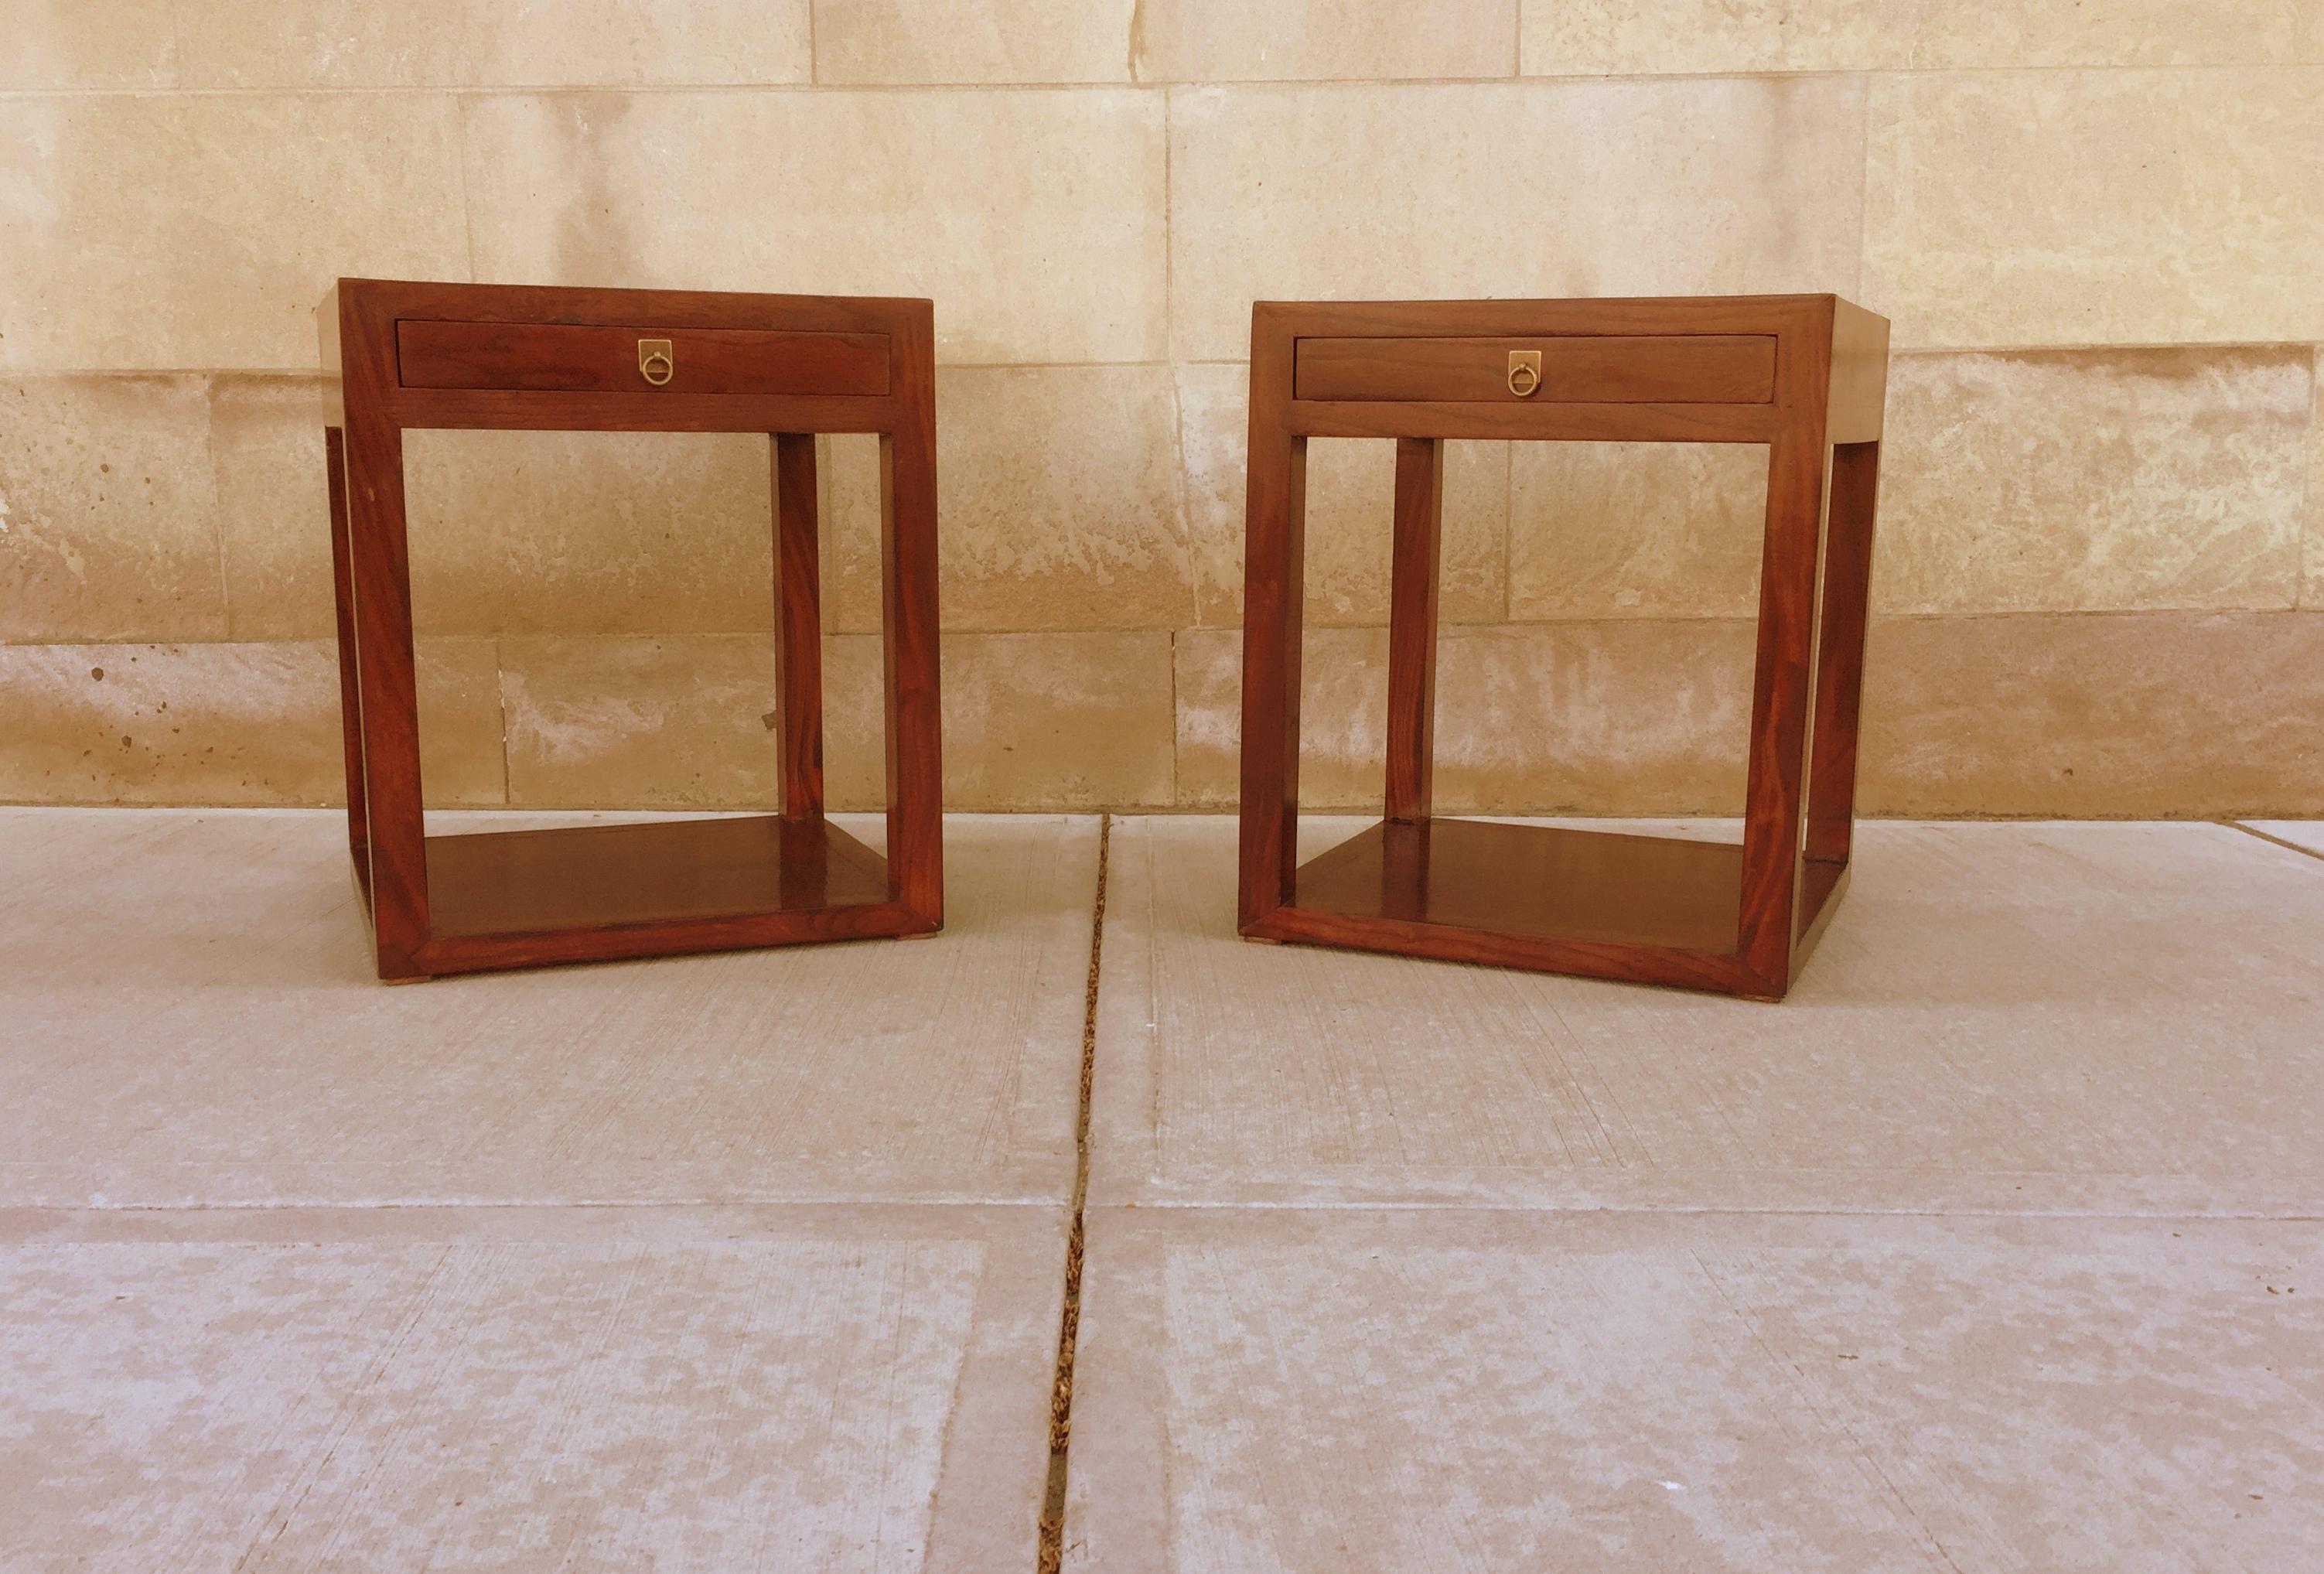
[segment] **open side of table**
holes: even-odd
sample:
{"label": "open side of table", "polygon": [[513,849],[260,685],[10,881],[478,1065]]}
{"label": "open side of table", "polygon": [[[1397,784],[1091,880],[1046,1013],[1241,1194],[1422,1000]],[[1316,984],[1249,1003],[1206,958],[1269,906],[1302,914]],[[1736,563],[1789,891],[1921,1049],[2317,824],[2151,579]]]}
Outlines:
{"label": "open side of table", "polygon": [[[758,295],[341,280],[318,309],[352,856],[383,979],[534,965],[936,931],[943,915],[932,304],[925,300]],[[429,838],[423,822],[401,434],[412,429],[766,432],[771,438],[780,804],[778,813]],[[881,453],[888,847],[885,857],[825,819],[824,810],[820,603],[815,433],[877,433]]]}
{"label": "open side of table", "polygon": [[[1886,320],[1831,295],[1646,300],[1257,304],[1253,310],[1246,551],[1239,923],[1244,936],[1709,989],[1767,1000],[1784,995],[1837,906],[1847,882],[1888,335]],[[1445,439],[1757,443],[1770,451],[1742,844],[1434,818],[1431,808],[1443,447]],[[1302,866],[1297,861],[1305,446],[1315,436],[1388,438],[1397,441],[1385,807],[1383,821]]]}

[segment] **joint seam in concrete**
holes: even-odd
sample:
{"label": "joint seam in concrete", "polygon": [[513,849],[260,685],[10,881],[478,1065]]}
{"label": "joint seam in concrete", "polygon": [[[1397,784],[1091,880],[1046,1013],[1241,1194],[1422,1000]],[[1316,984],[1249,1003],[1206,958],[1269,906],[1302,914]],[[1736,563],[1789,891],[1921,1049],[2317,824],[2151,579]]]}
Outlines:
{"label": "joint seam in concrete", "polygon": [[2273,845],[2319,861],[2324,861],[2324,852],[2273,835],[2240,821],[2230,820],[2219,822],[2231,829]]}
{"label": "joint seam in concrete", "polygon": [[1085,1247],[1085,1213],[1090,1171],[1093,1089],[1104,915],[1106,903],[1111,814],[1101,816],[1097,875],[1086,985],[1074,1137],[1076,1161],[1065,1263],[1060,1327],[1050,1403],[1050,1449],[1038,1536],[1036,1574],[1058,1574],[1062,1568],[1071,1427],[1071,1413]]}

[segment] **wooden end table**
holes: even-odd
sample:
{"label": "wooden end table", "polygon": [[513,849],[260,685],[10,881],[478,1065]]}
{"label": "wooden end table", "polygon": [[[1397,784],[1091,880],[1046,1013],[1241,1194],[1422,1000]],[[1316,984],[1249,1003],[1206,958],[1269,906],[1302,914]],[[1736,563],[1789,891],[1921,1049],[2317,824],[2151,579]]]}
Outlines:
{"label": "wooden end table", "polygon": [[[341,280],[320,305],[320,329],[351,849],[382,978],[401,979],[512,967],[936,931],[943,921],[932,305],[922,301]],[[771,435],[780,806],[777,814],[430,837],[423,829],[401,435],[411,428],[759,432]],[[878,433],[881,449],[888,849],[884,858],[825,819],[816,486],[814,433]]]}
{"label": "wooden end table", "polygon": [[[1886,369],[1887,321],[1831,295],[1684,299],[1259,304],[1254,307],[1250,364],[1239,917],[1244,936],[1710,989],[1764,1000],[1784,996],[1839,903],[1850,854],[1867,600]],[[1770,449],[1744,838],[1734,844],[1433,818],[1431,799],[1440,508],[1445,439],[1761,443]],[[1397,440],[1384,820],[1302,866],[1296,859],[1305,447],[1317,435]]]}

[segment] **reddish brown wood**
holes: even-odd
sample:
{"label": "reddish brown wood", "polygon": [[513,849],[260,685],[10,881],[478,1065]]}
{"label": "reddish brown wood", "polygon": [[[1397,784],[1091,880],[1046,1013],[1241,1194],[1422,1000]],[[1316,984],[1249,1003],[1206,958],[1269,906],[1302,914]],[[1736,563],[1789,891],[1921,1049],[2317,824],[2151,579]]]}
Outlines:
{"label": "reddish brown wood", "polygon": [[[1769,999],[1784,994],[1845,892],[1886,346],[1886,321],[1829,295],[1658,301],[1260,303],[1254,309],[1246,567],[1243,790],[1240,919],[1245,935],[1689,986]],[[1520,440],[1763,442],[1771,451],[1743,844],[1730,845],[1431,819],[1420,629],[1433,650],[1435,518],[1421,503],[1422,455],[1450,436]],[[1310,434],[1399,439],[1391,644],[1388,788],[1383,823],[1305,866],[1296,866],[1304,442]],[[1543,387],[1519,397],[1504,382],[1510,350],[1540,351]]]}
{"label": "reddish brown wood", "polygon": [[674,394],[885,395],[890,390],[889,341],[884,334],[808,332],[628,326],[610,327],[403,319],[398,322],[400,380],[404,387],[635,394],[653,386],[641,371],[639,339],[665,338],[672,345],[670,379],[660,387]]}
{"label": "reddish brown wood", "polygon": [[1732,940],[1739,892],[1741,848],[1733,843],[1445,819],[1376,824],[1301,867],[1298,907],[1352,918],[1386,918],[1571,940],[1628,942],[1692,951],[1723,951]]}
{"label": "reddish brown wood", "polygon": [[1810,857],[1803,861],[1802,889],[1803,910],[1808,917],[1794,955],[1803,957],[1809,952],[1836,910],[1849,878],[1849,866],[1842,860]]}
{"label": "reddish brown wood", "polygon": [[1842,301],[1834,302],[1831,392],[1827,431],[1832,444],[1805,836],[1807,858],[1845,866],[1851,852],[1861,699],[1888,339],[1886,321]]}
{"label": "reddish brown wood", "polygon": [[779,800],[785,818],[820,819],[825,806],[817,479],[814,434],[781,433],[774,435],[771,486],[776,515],[775,563],[778,660],[777,729],[780,754]]}
{"label": "reddish brown wood", "polygon": [[899,313],[928,303],[909,298],[809,295],[652,289],[489,284],[441,282],[345,280],[374,293],[383,289],[393,291],[392,319],[495,323],[632,327],[641,332],[689,329],[804,332],[890,334]]}
{"label": "reddish brown wood", "polygon": [[[1543,403],[1769,403],[1773,397],[1776,341],[1768,336],[1704,336],[1690,338],[1536,336],[1529,338],[1302,338],[1296,352],[1296,397],[1304,401],[1357,401]],[[1541,356],[1539,385],[1525,394],[1512,390],[1508,376],[1512,352],[1535,352]]]}
{"label": "reddish brown wood", "polygon": [[1290,405],[1286,425],[1300,436],[1386,438],[1414,436],[1483,440],[1540,440],[1767,443],[1784,425],[1783,414],[1772,405],[1734,403],[1510,402],[1298,401]]}
{"label": "reddish brown wood", "polygon": [[383,394],[381,412],[402,426],[464,430],[551,430],[640,431],[801,431],[817,432],[880,433],[892,421],[896,407],[891,397],[624,393],[597,394],[580,399],[570,394],[530,390],[432,389],[402,388]]}
{"label": "reddish brown wood", "polygon": [[401,429],[381,418],[364,396],[384,368],[370,346],[349,342],[346,360],[348,527],[366,821],[370,851],[370,903],[378,972],[383,978],[420,977],[429,971],[420,958],[429,938],[423,818]]}
{"label": "reddish brown wood", "polygon": [[1835,445],[1832,455],[1807,814],[1806,849],[1809,858],[1846,863],[1851,850],[1863,673],[1868,620],[1868,597],[1879,456],[1877,440]]}
{"label": "reddish brown wood", "polygon": [[428,841],[433,931],[438,939],[546,933],[568,930],[612,931],[711,918],[740,919],[881,903],[888,896],[886,860],[825,819],[780,816],[727,816],[534,830],[436,836]]}
{"label": "reddish brown wood", "polygon": [[1426,820],[1431,814],[1441,522],[1443,467],[1442,441],[1431,439],[1399,439],[1397,445],[1389,643],[1385,816],[1390,821]]}
{"label": "reddish brown wood", "polygon": [[[926,301],[340,281],[320,310],[334,542],[349,774],[350,834],[383,977],[410,977],[545,963],[934,931],[942,924],[932,308]],[[761,431],[773,434],[781,814],[431,838],[423,830],[401,438],[410,427]],[[886,536],[890,849],[882,859],[823,819],[819,597],[814,432],[879,432],[891,503]],[[675,373],[662,388],[641,377],[639,338],[671,339]],[[462,386],[410,387],[412,375]]]}
{"label": "reddish brown wood", "polygon": [[1254,305],[1248,454],[1239,883],[1239,917],[1244,932],[1288,901],[1296,868],[1302,665],[1304,542],[1306,440],[1288,425],[1296,329],[1291,314],[1268,302]]}
{"label": "reddish brown wood", "polygon": [[936,462],[932,308],[923,301],[899,316],[895,332],[897,420],[880,438],[882,507],[883,647],[889,849],[892,896],[927,931],[940,926],[943,912],[939,665]]}
{"label": "reddish brown wood", "polygon": [[1780,333],[1784,325],[1798,322],[1804,302],[1835,301],[1831,296],[1759,295],[1753,296],[1530,299],[1444,301],[1257,302],[1258,307],[1296,314],[1292,331],[1300,338],[1496,338],[1531,340],[1546,338],[1609,336],[1637,337],[1763,336]]}
{"label": "reddish brown wood", "polygon": [[366,825],[365,789],[357,676],[352,575],[348,536],[344,438],[340,426],[325,427],[327,487],[334,575],[337,643],[340,674],[343,745],[351,857],[359,893],[367,906],[370,900],[370,855]]}
{"label": "reddish brown wood", "polygon": [[1767,484],[1753,706],[1745,795],[1746,843],[1738,953],[1753,979],[1769,997],[1780,996],[1788,986],[1790,953],[1799,930],[1802,822],[1826,457],[1819,418],[1812,432],[1787,431],[1772,447]]}

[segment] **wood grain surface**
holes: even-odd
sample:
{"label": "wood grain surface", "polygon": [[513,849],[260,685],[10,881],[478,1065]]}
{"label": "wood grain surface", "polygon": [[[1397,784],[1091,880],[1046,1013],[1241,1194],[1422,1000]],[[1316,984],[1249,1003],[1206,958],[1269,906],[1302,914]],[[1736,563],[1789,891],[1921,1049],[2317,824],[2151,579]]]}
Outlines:
{"label": "wood grain surface", "polygon": [[[934,931],[944,915],[932,306],[926,301],[446,284],[343,279],[318,312],[327,393],[327,450],[348,773],[349,840],[383,979],[505,967]],[[688,830],[586,828],[521,839],[428,839],[423,831],[401,436],[409,427],[764,432],[770,443],[779,679],[773,706],[780,820],[704,821]],[[875,432],[881,436],[889,855],[874,859],[824,822],[821,623],[815,433]],[[639,371],[643,338],[669,339],[674,366],[667,385],[650,384]]]}
{"label": "wood grain surface", "polygon": [[[1251,939],[1304,941],[1707,988],[1768,1000],[1782,998],[1831,920],[1847,880],[1886,354],[1886,321],[1829,295],[1671,300],[1258,303],[1253,309],[1246,521],[1240,927]],[[1443,442],[1446,438],[1766,444],[1769,457],[1742,846],[1712,853],[1536,837],[1429,819]],[[1305,445],[1310,436],[1393,438],[1397,442],[1384,824],[1318,864],[1296,867]],[[1511,355],[1540,354],[1540,387],[1522,394],[1508,383]]]}

